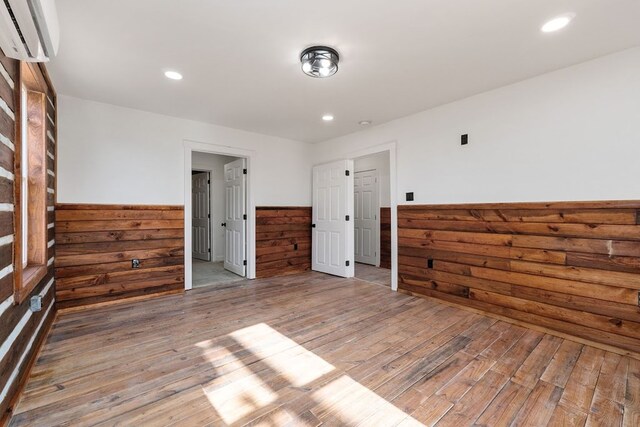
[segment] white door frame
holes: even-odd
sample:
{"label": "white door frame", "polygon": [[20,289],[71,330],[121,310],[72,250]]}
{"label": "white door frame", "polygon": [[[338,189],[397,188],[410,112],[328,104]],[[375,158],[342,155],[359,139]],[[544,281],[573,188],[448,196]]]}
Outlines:
{"label": "white door frame", "polygon": [[391,289],[396,292],[398,288],[398,247],[397,224],[397,208],[398,204],[397,191],[397,173],[396,169],[397,145],[395,141],[386,143],[361,149],[347,154],[347,159],[355,160],[356,158],[387,151],[389,152],[390,192],[391,226]]}
{"label": "white door frame", "polygon": [[192,243],[191,228],[191,180],[190,176],[192,168],[192,152],[199,152],[239,157],[246,159],[247,169],[247,231],[246,235],[247,265],[247,279],[255,279],[255,204],[253,192],[254,176],[252,172],[253,159],[256,151],[184,139],[184,211],[184,281],[186,290],[192,289],[192,268],[191,247]]}
{"label": "white door frame", "polygon": [[[211,262],[216,262],[215,257],[214,229],[213,224],[213,207],[214,202],[213,197],[213,187],[210,182],[209,186],[209,211],[210,215],[209,219],[210,233],[209,239],[211,240],[209,245],[211,250]],[[213,170],[204,168],[193,168],[192,171],[201,172],[209,172],[209,182],[213,175]]]}

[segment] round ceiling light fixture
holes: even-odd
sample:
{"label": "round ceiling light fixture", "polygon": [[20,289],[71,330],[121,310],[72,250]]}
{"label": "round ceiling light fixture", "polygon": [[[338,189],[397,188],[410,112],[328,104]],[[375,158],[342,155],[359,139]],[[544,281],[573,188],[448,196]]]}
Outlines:
{"label": "round ceiling light fixture", "polygon": [[364,126],[368,126],[372,124],[372,121],[370,120],[363,120],[359,122],[359,125]]}
{"label": "round ceiling light fixture", "polygon": [[334,116],[330,114],[326,114],[322,116],[322,120],[327,122],[332,121],[334,120]]}
{"label": "round ceiling light fixture", "polygon": [[576,15],[573,13],[566,13],[568,14],[561,15],[554,18],[547,22],[541,27],[541,31],[545,33],[555,32],[567,26]]}
{"label": "round ceiling light fixture", "polygon": [[180,80],[184,77],[179,72],[168,70],[170,71],[165,71],[164,76],[172,80]]}
{"label": "round ceiling light fixture", "polygon": [[314,46],[306,49],[302,52],[300,58],[302,65],[302,69],[304,73],[312,77],[319,78],[329,77],[335,74],[338,70],[339,55],[336,50],[325,46]]}

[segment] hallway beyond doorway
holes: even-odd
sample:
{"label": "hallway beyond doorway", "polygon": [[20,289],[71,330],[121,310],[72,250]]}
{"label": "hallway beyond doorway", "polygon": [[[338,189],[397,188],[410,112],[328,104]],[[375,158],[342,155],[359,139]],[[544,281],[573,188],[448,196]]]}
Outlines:
{"label": "hallway beyond doorway", "polygon": [[245,278],[224,269],[224,262],[210,262],[194,259],[193,260],[193,288],[199,288],[207,286],[214,286],[220,284],[233,282],[242,280]]}
{"label": "hallway beyond doorway", "polygon": [[386,286],[391,288],[391,271],[392,270],[361,263],[355,263],[355,277],[361,280]]}

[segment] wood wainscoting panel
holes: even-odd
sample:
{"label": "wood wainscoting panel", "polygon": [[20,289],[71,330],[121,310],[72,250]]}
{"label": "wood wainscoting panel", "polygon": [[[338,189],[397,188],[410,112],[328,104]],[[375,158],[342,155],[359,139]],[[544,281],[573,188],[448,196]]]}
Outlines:
{"label": "wood wainscoting panel", "polygon": [[[55,268],[57,283],[56,296],[60,309],[136,297],[182,292],[184,288],[184,210],[182,206],[59,204],[55,212],[57,251]],[[140,260],[140,268],[133,268],[132,259]]]}
{"label": "wood wainscoting panel", "polygon": [[380,210],[380,267],[382,268],[391,269],[391,207],[381,207]]}
{"label": "wood wainscoting panel", "polygon": [[256,278],[262,278],[294,274],[310,270],[311,266],[311,225],[312,211],[311,207],[256,207]]}
{"label": "wood wainscoting panel", "polygon": [[513,203],[460,205],[420,205],[400,206],[398,211],[399,261],[399,288],[404,291],[436,298],[560,332],[634,353],[640,353],[640,244],[640,201],[607,201],[602,202]]}

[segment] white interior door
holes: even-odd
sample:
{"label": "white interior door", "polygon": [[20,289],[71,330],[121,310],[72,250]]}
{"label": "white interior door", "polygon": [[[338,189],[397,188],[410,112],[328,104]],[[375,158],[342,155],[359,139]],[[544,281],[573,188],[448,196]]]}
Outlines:
{"label": "white interior door", "polygon": [[344,277],[354,277],[354,270],[353,245],[354,241],[353,216],[353,198],[354,194],[353,165],[353,160],[343,160],[332,163],[313,167],[313,202],[312,233],[312,270]]}
{"label": "white interior door", "polygon": [[198,259],[207,261],[211,261],[210,222],[210,179],[208,171],[192,174],[192,257]]}
{"label": "white interior door", "polygon": [[239,159],[224,166],[225,197],[225,221],[223,224],[225,227],[225,253],[224,268],[232,272],[242,276],[246,276],[246,196],[246,159]]}
{"label": "white interior door", "polygon": [[364,263],[374,265],[378,265],[378,218],[379,206],[378,187],[377,170],[370,170],[368,171],[356,172],[354,178],[354,224],[355,258],[356,262]]}

